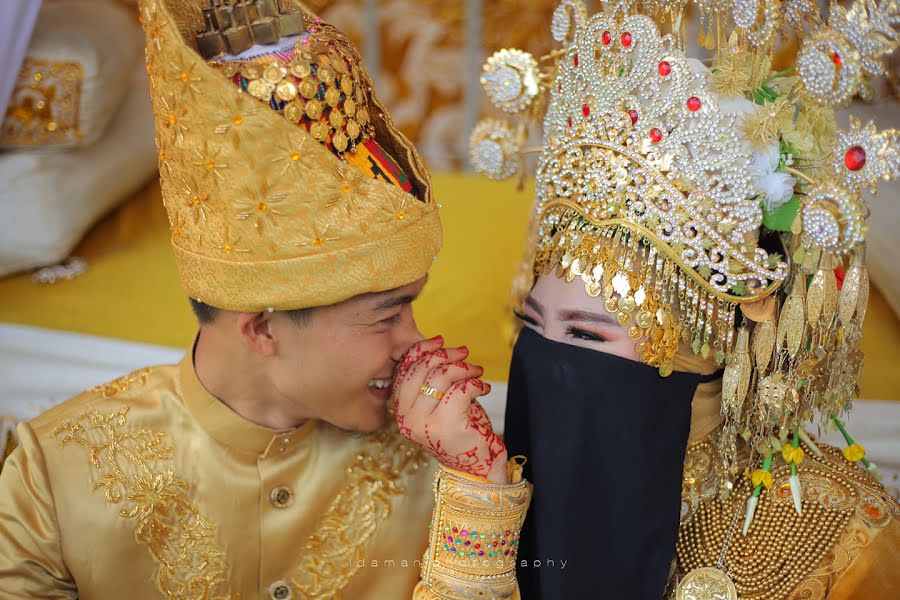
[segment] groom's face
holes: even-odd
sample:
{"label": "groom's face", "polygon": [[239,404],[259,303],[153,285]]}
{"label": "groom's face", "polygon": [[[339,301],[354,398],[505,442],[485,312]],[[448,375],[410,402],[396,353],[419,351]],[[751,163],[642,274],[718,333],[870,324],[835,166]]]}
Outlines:
{"label": "groom's face", "polygon": [[306,324],[299,326],[283,315],[274,315],[269,324],[270,332],[278,341],[278,352],[267,362],[268,376],[285,404],[296,408],[297,414],[310,415],[346,430],[366,432],[373,431],[386,423],[386,407],[391,391],[395,367],[413,344],[423,339],[413,318],[412,302],[421,292],[426,282],[424,278],[390,291],[361,295],[336,305],[313,309]]}
{"label": "groom's face", "polygon": [[618,324],[614,315],[606,311],[601,300],[587,295],[583,282],[578,278],[568,282],[551,274],[539,277],[526,301],[523,312],[519,316],[527,326],[547,339],[596,350],[637,361],[636,341],[628,338],[627,329]]}

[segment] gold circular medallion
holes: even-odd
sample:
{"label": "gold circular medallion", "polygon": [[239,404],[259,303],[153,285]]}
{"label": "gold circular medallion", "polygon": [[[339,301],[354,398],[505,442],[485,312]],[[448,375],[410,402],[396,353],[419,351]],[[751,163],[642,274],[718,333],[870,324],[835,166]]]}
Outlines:
{"label": "gold circular medallion", "polygon": [[335,74],[333,70],[329,67],[320,65],[317,74],[317,78],[321,81],[329,85],[329,86],[333,86],[335,82]]}
{"label": "gold circular medallion", "polygon": [[270,84],[278,84],[287,74],[287,70],[279,64],[271,64],[263,71],[263,79]]}
{"label": "gold circular medallion", "polygon": [[352,99],[348,97],[345,101],[343,107],[343,111],[346,116],[350,117],[354,115],[356,111],[356,103]]}
{"label": "gold circular medallion", "polygon": [[248,85],[247,91],[253,96],[259,99],[267,101],[271,98],[275,86],[260,79],[257,79],[250,82]]}
{"label": "gold circular medallion", "polygon": [[341,78],[340,85],[341,89],[345,94],[349,95],[353,90],[352,80],[346,75]]}
{"label": "gold circular medallion", "polygon": [[310,79],[306,79],[301,82],[299,90],[302,96],[307,99],[312,98],[316,95],[318,87],[314,81]]}
{"label": "gold circular medallion", "polygon": [[340,102],[340,92],[335,88],[328,88],[325,94],[325,100],[329,106],[333,108],[337,106]]}
{"label": "gold circular medallion", "polygon": [[334,55],[331,59],[330,64],[337,74],[343,74],[347,72],[347,67],[342,57],[338,55]]}
{"label": "gold circular medallion", "polygon": [[367,109],[363,107],[363,108],[358,109],[357,114],[357,119],[360,124],[364,126],[369,123],[369,115]]}
{"label": "gold circular medallion", "polygon": [[284,110],[284,114],[286,119],[292,122],[296,123],[300,121],[303,117],[304,112],[304,108],[296,103],[291,103],[286,106]]}
{"label": "gold circular medallion", "polygon": [[358,138],[361,131],[360,127],[356,121],[352,119],[349,119],[346,125],[346,131],[349,137],[354,140]]}
{"label": "gold circular medallion", "polygon": [[680,582],[676,592],[676,600],[738,600],[738,596],[733,582],[725,572],[715,567],[702,567],[691,571]]}
{"label": "gold circular medallion", "polygon": [[329,116],[329,120],[333,128],[339,129],[344,126],[345,121],[344,116],[337,110],[332,110]]}
{"label": "gold circular medallion", "polygon": [[250,80],[254,80],[262,78],[262,70],[260,66],[254,63],[245,63],[241,65],[240,70],[241,74],[246,78]]}
{"label": "gold circular medallion", "polygon": [[237,74],[239,70],[239,66],[234,62],[225,62],[221,64],[221,69],[222,73],[226,78],[231,79]]}
{"label": "gold circular medallion", "polygon": [[329,130],[326,124],[320,121],[318,121],[311,126],[310,130],[314,138],[320,141],[323,141],[327,138]]}
{"label": "gold circular medallion", "polygon": [[289,101],[294,99],[297,95],[298,91],[296,85],[292,82],[288,80],[284,80],[276,85],[276,94],[278,98],[284,101]]}
{"label": "gold circular medallion", "polygon": [[311,68],[309,62],[296,62],[291,64],[291,73],[298,78],[302,79],[308,77],[311,73]]}
{"label": "gold circular medallion", "polygon": [[306,105],[306,113],[309,118],[317,122],[321,117],[323,113],[323,108],[321,103],[316,100],[309,100]]}
{"label": "gold circular medallion", "polygon": [[333,137],[332,142],[335,148],[339,152],[343,152],[347,149],[349,141],[346,135],[343,132],[337,131]]}

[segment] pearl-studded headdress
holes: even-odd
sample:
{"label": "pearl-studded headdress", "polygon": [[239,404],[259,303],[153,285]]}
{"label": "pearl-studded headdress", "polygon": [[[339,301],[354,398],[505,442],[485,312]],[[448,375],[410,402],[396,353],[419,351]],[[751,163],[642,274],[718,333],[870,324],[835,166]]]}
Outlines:
{"label": "pearl-studded headdress", "polygon": [[[836,6],[825,24],[813,3],[800,1],[742,0],[726,3],[697,2],[701,17],[701,45],[715,52],[709,68],[685,55],[682,26],[685,2],[608,3],[607,9],[591,17],[581,0],[563,0],[555,12],[550,29],[562,48],[539,60],[520,50],[501,49],[485,64],[482,82],[494,106],[518,119],[517,126],[493,118],[478,125],[471,138],[471,158],[477,170],[498,179],[521,173],[524,142],[532,125],[543,123],[543,145],[536,175],[536,199],[524,274],[516,283],[517,302],[525,298],[535,277],[553,270],[568,281],[581,278],[589,295],[599,297],[636,342],[641,359],[668,375],[683,345],[724,365],[723,402],[727,432],[767,445],[772,431],[792,427],[818,413],[830,418],[849,408],[862,365],[859,341],[869,292],[863,257],[867,203],[861,192],[900,169],[895,133],[852,121],[849,131],[838,130],[831,106],[847,102],[855,94],[869,95],[872,77],[883,73],[879,60],[896,47],[900,7],[896,0],[858,0],[848,10]],[[792,36],[803,42],[789,69],[773,69],[777,39]]]}

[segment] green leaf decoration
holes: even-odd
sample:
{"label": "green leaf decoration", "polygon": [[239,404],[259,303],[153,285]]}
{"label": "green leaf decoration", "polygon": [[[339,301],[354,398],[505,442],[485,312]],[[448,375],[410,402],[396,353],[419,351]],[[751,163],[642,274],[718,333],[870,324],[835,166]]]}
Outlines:
{"label": "green leaf decoration", "polygon": [[791,199],[781,206],[776,209],[769,211],[764,211],[763,224],[766,228],[772,231],[786,232],[790,231],[791,226],[799,210],[800,204],[799,200],[795,194]]}

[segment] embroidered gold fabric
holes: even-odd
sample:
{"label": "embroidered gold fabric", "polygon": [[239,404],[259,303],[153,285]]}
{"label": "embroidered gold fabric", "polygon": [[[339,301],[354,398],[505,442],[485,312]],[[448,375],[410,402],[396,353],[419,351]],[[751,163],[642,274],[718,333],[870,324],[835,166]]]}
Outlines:
{"label": "embroidered gold fabric", "polygon": [[[128,406],[110,413],[94,411],[84,413],[74,420],[65,420],[53,431],[61,446],[79,445],[89,452],[89,459],[99,477],[92,485],[95,490],[102,489],[108,503],[120,506],[119,515],[127,519],[135,519],[135,539],[147,549],[157,563],[156,586],[167,598],[176,599],[191,597],[232,598],[230,594],[222,595],[216,591],[227,582],[225,558],[216,541],[216,525],[204,518],[191,500],[189,483],[176,475],[171,467],[172,451],[163,433],[149,430],[134,430],[127,425]],[[130,386],[134,380],[121,380],[102,390],[107,397],[114,395],[117,388]],[[147,374],[140,374],[135,379],[145,383]]]}
{"label": "embroidered gold fabric", "polygon": [[[124,597],[187,599],[192,598],[262,598],[275,583],[283,584],[297,598],[353,598],[371,600],[411,597],[419,581],[421,556],[428,543],[427,527],[435,504],[430,491],[436,464],[391,429],[370,435],[352,435],[323,423],[309,422],[289,433],[275,432],[245,421],[205,391],[195,377],[189,355],[181,365],[142,370],[79,395],[21,427],[22,441],[0,473],[0,596],[13,599],[56,597],[71,593],[87,598]],[[285,489],[294,496],[291,505],[276,504],[270,492]]]}
{"label": "embroidered gold fabric", "polygon": [[[355,50],[343,34],[323,23],[317,29],[317,35],[325,35],[351,60],[372,116],[375,137],[411,179],[415,195],[410,195],[385,182],[368,178],[321,146],[313,136],[236,87],[202,59],[190,44],[201,25],[199,0],[141,0],[141,18],[147,37],[147,65],[155,114],[162,192],[171,223],[172,241],[183,286],[190,296],[217,307],[234,310],[290,309],[331,304],[362,293],[392,289],[418,279],[427,272],[441,245],[440,222],[426,171],[414,148],[397,129],[370,89],[370,79]],[[315,17],[304,9],[307,24]]]}
{"label": "embroidered gold fabric", "polygon": [[[773,468],[773,487],[762,491],[756,514],[746,538],[737,528],[726,552],[724,565],[741,599],[822,599],[878,529],[897,525],[900,507],[878,482],[857,465],[847,462],[838,449],[818,444],[825,456],[820,458],[805,446],[806,458],[797,468],[803,494],[803,515],[798,515],[793,508],[789,484],[790,468],[785,463]],[[689,446],[685,463],[682,500],[682,520],[676,548],[677,572],[680,577],[696,568],[714,566],[724,545],[734,510],[743,515],[744,505],[753,488],[748,478],[742,475],[732,482],[733,490],[729,497],[720,497],[718,492],[726,481],[721,475],[721,457],[713,441],[705,440]]]}
{"label": "embroidered gold fabric", "polygon": [[422,564],[422,583],[429,593],[426,598],[461,600],[480,598],[509,599],[517,593],[515,570],[519,533],[527,512],[531,497],[531,486],[523,480],[504,486],[475,481],[442,469],[436,475],[434,489],[436,505],[430,531],[430,543]]}
{"label": "embroidered gold fabric", "polygon": [[309,538],[302,552],[301,566],[290,582],[299,597],[310,600],[335,598],[360,569],[360,561],[364,562],[367,548],[380,524],[391,515],[393,498],[407,492],[406,480],[429,465],[429,460],[422,449],[414,447],[398,434],[394,428],[389,428],[373,436],[365,452],[358,454],[354,462],[348,469],[348,481],[320,518],[314,533]]}
{"label": "embroidered gold fabric", "polygon": [[51,61],[26,57],[20,70],[0,132],[0,145],[13,146],[39,146],[73,142],[81,138],[82,134],[79,128],[79,114],[83,76],[83,68],[79,63],[68,61]]}

